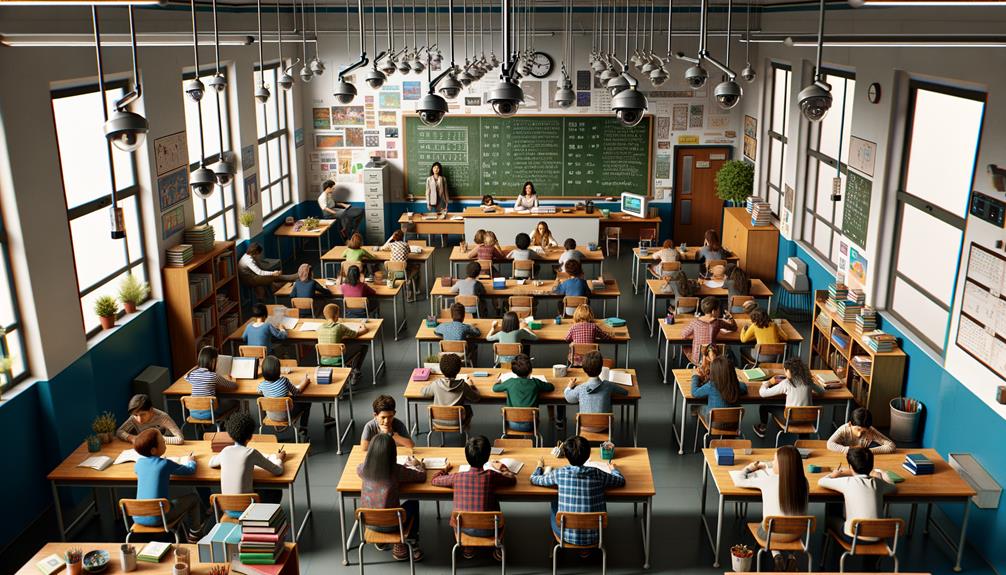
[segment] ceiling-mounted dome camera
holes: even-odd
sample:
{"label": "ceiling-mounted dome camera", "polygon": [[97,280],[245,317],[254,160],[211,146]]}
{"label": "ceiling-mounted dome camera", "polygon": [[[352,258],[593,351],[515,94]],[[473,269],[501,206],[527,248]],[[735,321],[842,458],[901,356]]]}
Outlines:
{"label": "ceiling-mounted dome camera", "polygon": [[263,104],[267,102],[270,96],[270,92],[268,88],[264,85],[260,84],[256,89],[255,93],[255,97],[258,102]]}
{"label": "ceiling-mounted dome camera", "polygon": [[215,176],[217,184],[223,187],[229,186],[233,181],[235,170],[232,163],[225,159],[221,159],[210,167]]}
{"label": "ceiling-mounted dome camera", "polygon": [[704,86],[708,77],[708,73],[699,63],[687,69],[685,73],[685,79],[686,81],[692,89],[699,89]]}
{"label": "ceiling-mounted dome camera", "polygon": [[649,76],[651,83],[655,86],[659,86],[665,83],[668,77],[668,74],[662,66],[655,68],[650,72]]}
{"label": "ceiling-mounted dome camera", "polygon": [[207,84],[218,93],[222,93],[226,90],[227,86],[227,82],[226,77],[221,73],[219,73],[214,75],[208,80]]}
{"label": "ceiling-mounted dome camera", "polygon": [[204,166],[202,166],[189,175],[189,184],[192,191],[198,198],[207,199],[212,195],[215,189],[217,179],[213,171],[209,170]]}
{"label": "ceiling-mounted dome camera", "polygon": [[375,67],[368,70],[364,75],[364,79],[371,88],[376,90],[381,88],[384,84],[386,80],[386,75]]}
{"label": "ceiling-mounted dome camera", "polygon": [[398,70],[393,59],[389,55],[383,62],[380,69],[388,78]]}
{"label": "ceiling-mounted dome camera", "polygon": [[288,73],[284,71],[279,76],[277,80],[277,84],[281,87],[280,88],[287,91],[291,89],[294,83],[294,78]]}
{"label": "ceiling-mounted dome camera", "polygon": [[309,65],[311,70],[315,75],[319,76],[323,75],[326,69],[324,62],[316,56],[310,61]]}
{"label": "ceiling-mounted dome camera", "polygon": [[749,62],[741,72],[740,75],[747,83],[753,82],[756,78],[756,72]]}
{"label": "ceiling-mounted dome camera", "polygon": [[446,100],[437,94],[428,93],[421,99],[416,108],[420,119],[424,125],[431,126],[439,125],[448,111],[448,106]]}
{"label": "ceiling-mounted dome camera", "polygon": [[631,127],[639,124],[645,114],[647,103],[645,96],[634,88],[629,88],[621,92],[612,98],[612,102],[611,107],[619,121],[624,125]]}
{"label": "ceiling-mounted dome camera", "polygon": [[555,96],[555,103],[561,108],[569,108],[576,102],[576,93],[570,88],[563,87],[557,90]]}
{"label": "ceiling-mounted dome camera", "polygon": [[606,83],[605,87],[608,89],[613,97],[622,91],[629,88],[630,84],[625,72],[613,78]]}
{"label": "ceiling-mounted dome camera", "polygon": [[300,76],[303,82],[307,83],[310,82],[314,75],[314,74],[308,64],[302,67],[300,72]]}
{"label": "ceiling-mounted dome camera", "polygon": [[197,78],[186,81],[184,90],[193,102],[199,102],[203,97],[205,90],[204,84]]}
{"label": "ceiling-mounted dome camera", "polygon": [[462,90],[463,86],[453,74],[449,74],[441,80],[438,86],[438,90],[443,97],[452,100],[458,96]]}
{"label": "ceiling-mounted dome camera", "polygon": [[138,149],[143,143],[149,128],[148,122],[143,116],[129,111],[118,110],[111,113],[108,120],[104,125],[105,137],[118,149],[125,152],[132,152]]}
{"label": "ceiling-mounted dome camera", "polygon": [[524,100],[523,92],[521,88],[508,78],[503,78],[496,88],[489,92],[488,100],[496,114],[502,117],[510,117],[514,115],[518,112],[520,105]]}
{"label": "ceiling-mounted dome camera", "polygon": [[715,87],[714,94],[717,102],[720,107],[724,109],[730,109],[736,106],[742,96],[742,88],[733,80],[728,79]]}
{"label": "ceiling-mounted dome camera", "polygon": [[334,95],[340,104],[347,104],[351,103],[357,94],[357,90],[353,84],[345,81],[345,79],[340,77],[339,81],[336,84],[334,91]]}
{"label": "ceiling-mounted dome camera", "polygon": [[801,90],[798,96],[799,103],[802,114],[810,121],[815,122],[822,120],[826,115],[832,104],[833,99],[830,91],[832,86],[822,81],[815,81],[814,83]]}

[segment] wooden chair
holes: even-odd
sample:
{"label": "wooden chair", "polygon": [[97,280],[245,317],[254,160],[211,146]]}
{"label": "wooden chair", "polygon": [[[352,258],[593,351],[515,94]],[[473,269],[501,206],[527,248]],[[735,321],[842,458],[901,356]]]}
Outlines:
{"label": "wooden chair", "polygon": [[465,306],[466,313],[471,313],[476,317],[480,317],[479,306],[479,300],[478,296],[472,295],[459,295],[461,294],[455,296],[455,302]]}
{"label": "wooden chair", "polygon": [[[439,310],[438,318],[447,319],[452,319],[450,307],[446,307]],[[471,314],[467,312],[464,319],[466,323],[475,317]]]}
{"label": "wooden chair", "polygon": [[[126,531],[125,543],[129,543],[130,537],[134,534],[156,534],[160,533],[173,534],[177,545],[181,543],[177,529],[182,517],[180,516],[169,522],[167,516],[171,508],[170,500],[163,498],[157,499],[119,499],[120,511]],[[161,517],[161,526],[148,526],[136,523],[131,523],[129,518],[134,516],[147,517]]]}
{"label": "wooden chair", "polygon": [[[606,551],[603,544],[603,534],[608,522],[607,512],[591,512],[585,513],[557,512],[556,521],[560,529],[560,535],[552,534],[558,543],[552,548],[553,575],[557,574],[558,549],[599,549],[602,554],[602,573],[606,573]],[[584,546],[567,543],[561,536],[566,529],[595,529],[599,532],[597,544]]]}
{"label": "wooden chair", "polygon": [[508,310],[518,314],[525,311],[528,315],[533,314],[534,308],[534,298],[531,296],[510,296],[508,299]]}
{"label": "wooden chair", "polygon": [[458,355],[462,358],[463,365],[470,365],[471,363],[468,357],[468,346],[466,341],[459,341],[439,340],[440,356],[451,353]]}
{"label": "wooden chair", "polygon": [[[698,422],[707,430],[703,437],[703,447],[705,447],[710,436],[717,436],[721,438],[736,438],[743,437],[741,426],[744,412],[743,406],[733,408],[717,408],[709,410],[708,421],[700,411],[698,415]],[[699,430],[697,427],[693,451],[697,450]]]}
{"label": "wooden chair", "polygon": [[699,302],[699,297],[689,296],[677,297],[675,303],[675,315],[688,315],[693,314],[698,310]]}
{"label": "wooden chair", "polygon": [[[443,447],[446,433],[456,433],[464,436],[467,443],[468,435],[464,423],[465,407],[460,405],[450,406],[429,405],[428,409],[430,424],[430,431],[427,435],[427,445],[430,446],[432,434],[435,432],[441,432],[441,441],[440,446]],[[450,424],[446,423],[448,421],[452,422]]]}
{"label": "wooden chair", "polygon": [[311,318],[315,318],[314,309],[314,302],[313,298],[291,298],[291,304],[298,313],[298,317],[303,317],[303,314],[299,313],[303,311],[307,311],[307,316]]}
{"label": "wooden chair", "polygon": [[534,269],[535,265],[533,260],[516,260],[512,262],[513,278],[518,279],[534,279]]}
{"label": "wooden chair", "polygon": [[[370,319],[370,308],[368,299],[365,297],[344,297],[343,300],[347,317],[358,317],[356,315],[362,313],[365,318]],[[351,316],[349,312],[353,312]]]}
{"label": "wooden chair", "polygon": [[211,494],[209,500],[210,505],[214,513],[215,517],[217,523],[238,523],[238,519],[227,512],[242,512],[252,503],[256,503],[260,502],[260,497],[258,493],[248,493],[246,494]]}
{"label": "wooden chair", "polygon": [[709,442],[709,448],[714,449],[720,447],[735,449],[748,449],[752,448],[752,441],[747,439],[714,439]]}
{"label": "wooden chair", "polygon": [[[822,552],[822,566],[832,543],[836,542],[843,548],[843,553],[840,558],[840,572],[844,572],[844,560],[850,556],[885,556],[893,559],[895,574],[899,569],[899,562],[896,555],[898,539],[904,532],[905,522],[900,518],[889,518],[887,519],[852,519],[852,526],[854,534],[852,543],[846,541],[841,533],[829,528]],[[860,537],[868,537],[877,539],[877,541],[860,541]]]}
{"label": "wooden chair", "polygon": [[[356,513],[356,520],[353,530],[359,533],[361,542],[358,548],[358,560],[361,575],[364,569],[363,551],[367,544],[384,545],[402,544],[407,546],[411,575],[415,574],[412,542],[406,537],[412,526],[403,507],[385,509],[365,508],[357,508]],[[398,532],[385,532],[372,529],[370,527],[383,527],[388,528],[397,526]]]}
{"label": "wooden chair", "polygon": [[653,247],[655,244],[657,236],[657,228],[641,228],[639,232],[639,247]]}
{"label": "wooden chair", "polygon": [[528,448],[534,448],[534,441],[530,439],[502,438],[496,438],[493,443],[493,447],[500,448],[509,448],[513,449]]}
{"label": "wooden chair", "polygon": [[361,278],[366,277],[364,263],[360,261],[352,261],[354,262],[343,261],[340,266],[340,270],[344,278],[347,275],[350,268],[356,267],[359,271],[361,275]]}
{"label": "wooden chair", "polygon": [[498,342],[493,344],[494,364],[495,367],[505,368],[509,367],[510,361],[502,362],[499,357],[513,357],[522,353],[522,343],[502,343]]}
{"label": "wooden chair", "polygon": [[[500,438],[507,438],[514,436],[518,438],[531,439],[534,443],[536,447],[540,447],[542,443],[542,437],[539,432],[539,412],[537,408],[532,408],[502,407],[503,431]],[[521,431],[510,428],[509,422],[526,423],[532,423],[532,431]]]}
{"label": "wooden chair", "polygon": [[315,345],[316,359],[319,366],[323,365],[323,359],[333,359],[337,361],[333,364],[326,364],[337,367],[346,367],[345,348],[345,344],[337,343],[320,343]]}
{"label": "wooden chair", "polygon": [[581,367],[582,359],[584,355],[593,351],[599,351],[599,344],[595,343],[570,343],[569,348],[568,367]]}
{"label": "wooden chair", "polygon": [[616,259],[620,259],[620,245],[622,229],[621,227],[606,227],[604,232],[605,252],[605,256],[610,256],[610,246],[611,242],[614,242],[616,254]]}
{"label": "wooden chair", "polygon": [[417,301],[419,292],[418,283],[418,279],[419,275],[417,269],[409,268],[406,261],[388,261],[384,263],[387,276],[392,279],[405,281],[406,299],[409,303]]}
{"label": "wooden chair", "polygon": [[[275,435],[263,434],[253,434],[250,441],[256,443],[278,443],[278,440]],[[212,441],[214,435],[219,432],[204,432],[202,436],[202,441]]]}
{"label": "wooden chair", "polygon": [[725,277],[727,266],[727,260],[707,260],[705,264],[706,277]]}
{"label": "wooden chair", "polygon": [[[461,511],[454,511],[451,516],[455,524],[454,530],[455,544],[452,548],[452,575],[456,574],[457,570],[456,561],[456,555],[459,549],[474,547],[499,549],[502,557],[501,566],[501,572],[505,575],[506,571],[506,557],[503,537],[505,524],[502,511],[483,512]],[[484,537],[472,536],[461,531],[465,529],[493,530],[493,535]]]}
{"label": "wooden chair", "polygon": [[780,429],[776,436],[775,447],[778,448],[780,439],[783,433],[790,433],[800,435],[818,435],[821,414],[822,410],[820,406],[790,406],[785,408],[784,417],[781,421],[778,416],[773,414],[772,418],[775,423]]}
{"label": "wooden chair", "polygon": [[[263,427],[268,426],[274,428],[278,434],[288,428],[292,429],[294,433],[295,443],[299,443],[300,439],[300,434],[296,428],[300,420],[300,414],[292,417],[293,403],[292,398],[288,397],[269,398],[265,397],[258,397],[257,401],[259,424],[259,433],[262,433]],[[287,416],[287,420],[275,420],[268,417],[267,412],[285,412]]]}
{"label": "wooden chair", "polygon": [[[183,414],[183,428],[185,424],[191,424],[201,429],[205,425],[213,426],[219,433],[220,429],[220,423],[226,420],[236,409],[235,407],[220,413],[219,417],[216,414],[216,409],[219,405],[219,400],[214,396],[182,396],[181,403]],[[192,415],[192,410],[209,411],[210,418],[197,418]]]}
{"label": "wooden chair", "polygon": [[653,267],[647,266],[648,274],[656,279],[660,279],[667,278],[672,273],[681,269],[681,261],[672,261],[670,262],[661,262],[659,265],[659,272],[655,272]]}
{"label": "wooden chair", "polygon": [[573,317],[575,311],[578,306],[588,304],[589,301],[587,297],[583,296],[563,296],[563,312],[566,317]]}
{"label": "wooden chair", "polygon": [[477,260],[481,268],[480,275],[484,276],[493,277],[494,273],[493,260],[483,260],[479,259],[481,260]]}
{"label": "wooden chair", "polygon": [[809,439],[799,439],[794,442],[793,446],[798,449],[804,449],[823,450],[827,449],[827,440],[823,440],[817,439],[813,440]]}
{"label": "wooden chair", "polygon": [[299,318],[299,310],[292,308],[288,308],[282,305],[267,305],[267,311],[271,316],[275,309],[282,309],[286,317],[295,318]]}
{"label": "wooden chair", "polygon": [[[748,527],[753,537],[760,547],[756,557],[756,571],[760,571],[762,553],[775,551],[786,552],[801,552],[806,554],[808,558],[808,572],[812,571],[813,560],[809,546],[810,539],[816,528],[816,516],[770,516],[763,519],[763,523],[749,523]],[[798,536],[799,538],[785,541],[773,540],[773,536],[779,535]],[[765,539],[759,536],[759,528],[762,524],[766,535]]]}
{"label": "wooden chair", "polygon": [[754,301],[753,296],[747,295],[735,295],[728,297],[728,310],[732,313],[741,313],[739,312],[734,312],[734,308],[742,308],[744,304],[750,301]]}
{"label": "wooden chair", "polygon": [[758,366],[763,362],[762,358],[765,358],[764,363],[776,363],[785,357],[787,348],[787,343],[761,343],[755,345],[750,355],[745,355],[744,359],[746,368],[750,368]]}
{"label": "wooden chair", "polygon": [[[614,417],[613,413],[582,413],[576,413],[576,434],[591,442],[603,442],[612,440],[612,432],[614,421]],[[607,431],[591,431],[584,428],[599,429],[603,429]]]}
{"label": "wooden chair", "polygon": [[238,353],[240,357],[247,357],[256,358],[263,361],[267,355],[267,348],[264,346],[258,346],[242,345],[238,347]]}
{"label": "wooden chair", "polygon": [[424,248],[429,246],[427,240],[417,239],[407,240],[407,244],[411,247],[420,247]]}
{"label": "wooden chair", "polygon": [[279,363],[281,368],[295,368],[299,365],[297,359],[279,359]]}

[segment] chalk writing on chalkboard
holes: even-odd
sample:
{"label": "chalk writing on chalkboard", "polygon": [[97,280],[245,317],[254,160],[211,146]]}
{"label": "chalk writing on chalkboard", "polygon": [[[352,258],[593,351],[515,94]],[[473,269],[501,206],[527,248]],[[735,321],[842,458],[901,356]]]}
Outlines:
{"label": "chalk writing on chalkboard", "polygon": [[849,170],[846,182],[845,203],[842,228],[843,234],[853,243],[865,249],[866,248],[871,199],[871,181],[852,170]]}

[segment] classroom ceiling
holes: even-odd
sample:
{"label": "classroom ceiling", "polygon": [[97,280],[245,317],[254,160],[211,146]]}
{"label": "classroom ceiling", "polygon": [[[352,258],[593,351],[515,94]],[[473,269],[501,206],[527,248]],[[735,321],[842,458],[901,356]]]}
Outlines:
{"label": "classroom ceiling", "polygon": [[[795,10],[805,10],[819,7],[819,0],[738,0],[732,3],[734,10],[746,10],[748,4],[754,8],[770,8],[774,10],[790,7]],[[482,5],[498,9],[500,2],[495,0],[455,0],[455,9],[459,11],[463,5],[470,9]],[[255,9],[256,0],[217,0],[218,7],[228,8]],[[347,0],[318,0],[316,4],[319,11],[344,11]],[[535,0],[533,4],[535,8],[550,11],[560,10],[566,3],[562,0]],[[699,0],[676,0],[674,11],[690,12],[699,10]],[[446,8],[447,0],[416,0],[417,7],[421,9],[426,5],[439,5],[441,10]],[[574,7],[578,10],[589,10],[595,7],[595,0],[573,0]],[[824,0],[830,9],[849,6],[847,0]],[[410,10],[412,5],[411,0],[397,0],[392,2],[396,9]],[[709,6],[716,11],[726,10],[726,0],[710,0]],[[185,0],[167,0],[167,6],[189,6],[189,2]],[[666,12],[666,0],[654,0],[655,7],[658,12]],[[650,0],[640,0],[629,3],[633,7],[650,7]],[[270,9],[276,5],[276,0],[263,0],[263,9]],[[296,1],[298,7],[303,0],[279,0],[280,5],[291,5]],[[373,5],[375,0],[364,0],[365,10]],[[385,0],[377,0],[378,10],[384,10]],[[211,5],[209,0],[197,0],[196,5]],[[620,11],[624,6],[624,0],[617,0],[616,6]],[[611,1],[602,0],[605,6],[610,8]],[[349,4],[355,9],[356,1],[349,0]],[[307,5],[309,11],[313,9],[310,0]],[[511,0],[511,6],[517,4]]]}

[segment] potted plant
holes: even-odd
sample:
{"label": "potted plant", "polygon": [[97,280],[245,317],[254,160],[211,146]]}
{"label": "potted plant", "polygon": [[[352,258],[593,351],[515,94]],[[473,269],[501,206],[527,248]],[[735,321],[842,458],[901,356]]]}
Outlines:
{"label": "potted plant", "polygon": [[717,197],[734,205],[743,205],[746,200],[753,192],[754,174],[754,165],[742,160],[731,160],[724,163],[715,176]]}
{"label": "potted plant", "polygon": [[100,438],[96,435],[89,435],[86,439],[87,448],[90,453],[96,453],[101,450],[102,442]]}
{"label": "potted plant", "polygon": [[67,575],[80,575],[82,572],[82,564],[83,550],[77,547],[71,547],[65,552],[64,556],[67,569]]}
{"label": "potted plant", "polygon": [[745,544],[738,544],[731,547],[731,554],[732,568],[734,572],[750,572],[752,561],[754,554],[753,550]]}
{"label": "potted plant", "polygon": [[92,431],[104,444],[111,443],[117,428],[117,420],[112,412],[106,411],[95,418],[92,424]]}
{"label": "potted plant", "polygon": [[137,277],[132,274],[127,274],[120,285],[119,294],[119,299],[122,303],[126,313],[135,313],[137,305],[146,300],[150,292],[150,286],[145,282],[140,281]]}
{"label": "potted plant", "polygon": [[255,220],[255,213],[249,210],[245,210],[240,214],[239,219],[239,223],[244,227],[249,229]]}
{"label": "potted plant", "polygon": [[100,318],[103,329],[111,329],[115,323],[115,319],[118,309],[115,298],[108,295],[99,297],[95,302],[94,307],[95,314]]}
{"label": "potted plant", "polygon": [[303,220],[303,229],[306,231],[312,231],[316,229],[320,226],[320,222],[318,218],[314,217],[308,217]]}

